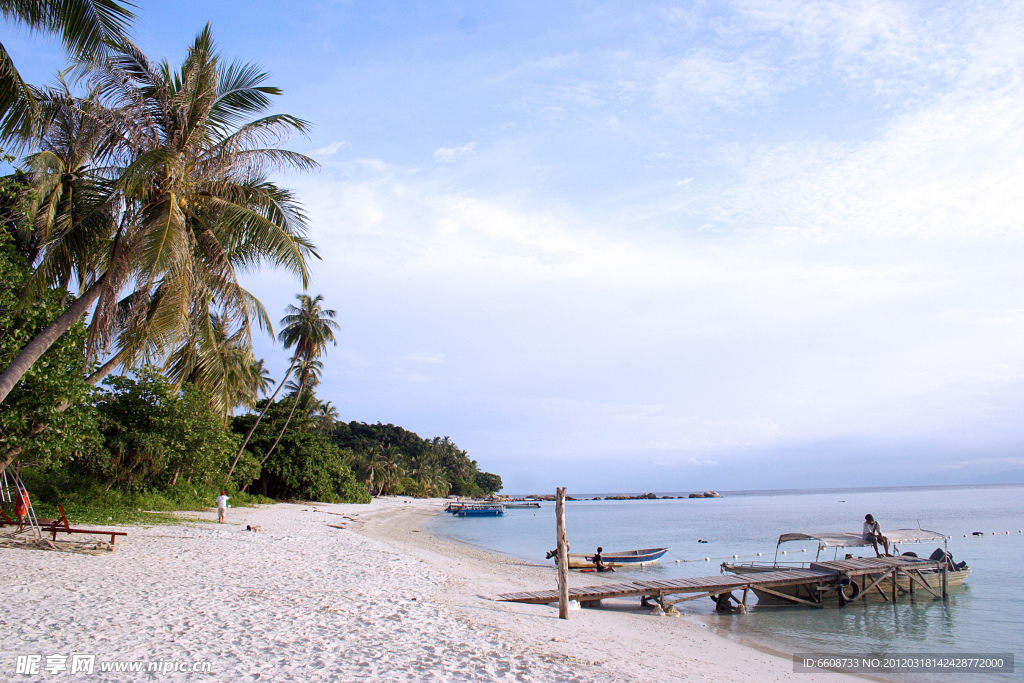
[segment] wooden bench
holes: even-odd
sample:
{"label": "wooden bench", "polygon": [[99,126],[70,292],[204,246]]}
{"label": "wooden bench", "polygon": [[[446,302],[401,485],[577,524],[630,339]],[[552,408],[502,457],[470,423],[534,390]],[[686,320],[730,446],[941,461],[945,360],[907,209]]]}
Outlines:
{"label": "wooden bench", "polygon": [[61,505],[59,505],[60,518],[55,520],[45,520],[48,524],[41,524],[41,527],[44,532],[52,533],[53,540],[56,541],[57,533],[60,532],[69,534],[78,533],[87,534],[110,535],[110,541],[111,545],[115,544],[116,536],[127,536],[126,532],[95,530],[71,528],[64,511]]}

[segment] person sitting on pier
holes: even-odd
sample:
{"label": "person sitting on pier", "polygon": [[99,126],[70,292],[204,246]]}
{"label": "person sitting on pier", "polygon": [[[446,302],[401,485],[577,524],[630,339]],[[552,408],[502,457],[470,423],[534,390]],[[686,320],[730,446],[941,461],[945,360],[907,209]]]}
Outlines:
{"label": "person sitting on pier", "polygon": [[886,556],[889,556],[889,544],[888,540],[881,532],[879,523],[875,520],[871,514],[866,514],[862,534],[864,540],[871,542],[877,557],[882,557],[878,547],[879,542],[883,545]]}
{"label": "person sitting on pier", "polygon": [[600,572],[615,572],[615,569],[605,564],[602,557],[603,548],[598,546],[597,552],[593,557],[593,562],[597,571]]}

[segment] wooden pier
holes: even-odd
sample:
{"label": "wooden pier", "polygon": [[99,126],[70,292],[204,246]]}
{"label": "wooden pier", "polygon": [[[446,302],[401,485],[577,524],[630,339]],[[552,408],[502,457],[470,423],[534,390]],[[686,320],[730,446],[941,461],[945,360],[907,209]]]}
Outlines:
{"label": "wooden pier", "polygon": [[[900,592],[914,596],[916,587],[937,599],[946,598],[948,585],[946,566],[935,561],[901,556],[877,558],[862,558],[810,563],[807,568],[654,581],[630,581],[569,589],[569,598],[584,604],[595,604],[604,599],[631,597],[639,597],[644,605],[649,600],[656,600],[663,610],[677,603],[707,597],[714,599],[720,610],[731,609],[732,601],[742,613],[746,611],[749,592],[790,603],[819,608],[834,600],[841,606],[878,594],[886,601],[895,602]],[[537,604],[557,602],[559,597],[556,589],[543,591],[510,593],[497,596],[497,600]],[[742,590],[742,598],[735,597],[732,592]]]}

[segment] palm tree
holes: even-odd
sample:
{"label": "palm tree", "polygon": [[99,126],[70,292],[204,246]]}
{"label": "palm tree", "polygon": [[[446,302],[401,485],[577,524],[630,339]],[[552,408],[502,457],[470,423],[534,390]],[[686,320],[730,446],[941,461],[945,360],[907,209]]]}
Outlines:
{"label": "palm tree", "polygon": [[295,369],[292,378],[286,382],[284,387],[288,396],[297,396],[302,388],[312,392],[319,385],[322,377],[323,367],[323,363],[318,360],[300,360]]}
{"label": "palm tree", "polygon": [[329,401],[324,401],[318,405],[316,414],[318,431],[322,434],[329,433],[333,431],[336,424],[340,418],[340,414],[338,408]]}
{"label": "palm tree", "polygon": [[382,495],[385,487],[393,487],[397,485],[401,477],[405,474],[404,469],[404,456],[397,447],[392,445],[387,447],[384,453],[385,462],[383,470],[384,474],[382,481],[382,485],[378,495]]}
{"label": "palm tree", "polygon": [[[283,427],[273,445],[261,462],[265,462],[280,440],[291,419],[299,400],[301,392],[310,377],[316,370],[317,360],[324,350],[328,342],[336,343],[333,330],[338,329],[338,325],[333,319],[336,315],[335,310],[323,309],[321,305],[323,298],[320,294],[314,297],[305,294],[297,294],[299,306],[289,305],[286,309],[286,315],[281,319],[282,329],[278,336],[285,349],[296,347],[290,365],[285,375],[285,380],[291,375],[297,364],[301,364],[295,401]],[[280,390],[285,384],[284,379],[260,414],[244,440],[225,479],[225,487],[229,480],[240,457],[256,428],[264,416]]]}
{"label": "palm tree", "polygon": [[294,414],[304,390],[309,386],[318,384],[322,370],[322,364],[318,359],[323,352],[328,341],[337,345],[333,331],[339,327],[333,319],[337,313],[333,310],[324,309],[319,305],[323,298],[320,294],[313,298],[303,293],[296,296],[300,301],[300,307],[289,306],[288,313],[282,321],[283,329],[282,334],[288,335],[295,340],[296,352],[295,357],[299,359],[295,383],[290,385],[294,390],[294,401],[290,412],[276,439],[261,461],[261,466],[268,459],[282,438]]}
{"label": "palm tree", "polygon": [[413,468],[408,474],[423,488],[424,492],[429,494],[431,489],[431,477],[435,467],[435,462],[431,459],[429,452],[415,459],[413,463]]}
{"label": "palm tree", "polygon": [[[271,377],[269,371],[265,366],[265,359],[254,360],[249,369],[250,374],[252,378],[251,382],[256,391],[257,399],[260,394],[265,395],[276,382]],[[252,405],[246,405],[250,408],[255,408],[255,400]]]}
{"label": "palm tree", "polygon": [[260,306],[238,283],[238,274],[266,263],[292,271],[308,284],[307,255],[317,256],[305,233],[305,217],[291,195],[266,179],[275,168],[314,169],[312,159],[277,147],[290,132],[306,132],[306,122],[284,114],[251,117],[265,112],[278,89],[264,85],[267,76],[251,64],[222,64],[208,26],[200,32],[179,70],[164,62],[153,64],[132,45],[90,73],[94,97],[104,100],[104,120],[118,142],[104,151],[102,173],[109,185],[106,223],[90,212],[91,224],[71,213],[44,240],[34,277],[37,287],[58,285],[73,273],[83,292],[67,310],[30,342],[0,375],[0,403],[58,336],[95,306],[90,327],[96,347],[103,347],[114,334],[121,292],[127,288],[137,294],[147,333],[159,348],[168,349],[188,338],[195,317],[194,302],[208,296],[215,311],[248,328],[254,317],[262,323]]}
{"label": "palm tree", "polygon": [[378,443],[372,443],[364,450],[363,463],[363,470],[365,477],[367,483],[372,492],[375,487],[383,490],[384,482],[387,476],[388,460],[383,445]]}
{"label": "palm tree", "polygon": [[428,493],[441,498],[446,497],[451,488],[451,484],[441,469],[436,467],[432,467],[428,476]]}
{"label": "palm tree", "polygon": [[253,374],[256,365],[249,337],[243,328],[232,330],[227,319],[215,313],[207,313],[205,321],[199,321],[195,327],[191,338],[171,354],[168,360],[168,378],[178,386],[185,382],[190,383],[209,397],[210,404],[225,425],[238,405],[251,406],[257,402],[261,378]]}
{"label": "palm tree", "polygon": [[370,443],[364,450],[362,470],[366,481],[371,490],[376,489],[376,495],[381,496],[387,490],[397,484],[400,477],[405,474],[403,467],[404,457],[396,446],[385,446],[380,443]]}
{"label": "palm tree", "polygon": [[[77,58],[87,60],[101,56],[112,46],[128,44],[126,32],[134,16],[128,8],[114,0],[0,0],[0,9],[5,20],[18,22],[36,31],[59,35],[66,51]],[[18,140],[22,143],[29,138],[36,123],[39,110],[38,93],[23,81],[6,49],[0,43],[0,139],[4,144]]]}

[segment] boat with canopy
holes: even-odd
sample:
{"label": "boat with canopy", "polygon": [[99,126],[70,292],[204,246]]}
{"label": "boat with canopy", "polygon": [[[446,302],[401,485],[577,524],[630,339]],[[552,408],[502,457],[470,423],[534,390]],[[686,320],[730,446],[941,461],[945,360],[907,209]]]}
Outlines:
{"label": "boat with canopy", "polygon": [[[793,532],[780,535],[776,547],[774,562],[721,563],[721,571],[740,575],[778,571],[784,569],[801,569],[810,568],[819,561],[840,560],[839,549],[864,548],[873,548],[873,542],[857,532]],[[965,562],[955,563],[947,548],[948,537],[940,533],[919,528],[886,530],[882,533],[888,540],[892,554],[915,559],[918,555],[911,551],[905,551],[901,554],[899,548],[911,545],[941,543],[943,547],[938,548],[927,557],[946,569],[947,588],[962,586],[971,571]],[[779,561],[779,554],[786,556],[792,551],[780,550],[783,543],[810,542],[817,543],[817,551],[813,561]],[[938,586],[941,580],[941,569],[921,570],[921,577],[931,586]],[[902,591],[909,590],[909,578],[901,578],[896,587]],[[884,579],[879,585],[879,594],[892,589],[884,583],[890,579]],[[771,601],[771,595],[759,596],[760,601]],[[845,554],[845,559],[853,559],[853,554]],[[796,552],[806,552],[805,548]],[[828,557],[830,549],[833,557]]]}

